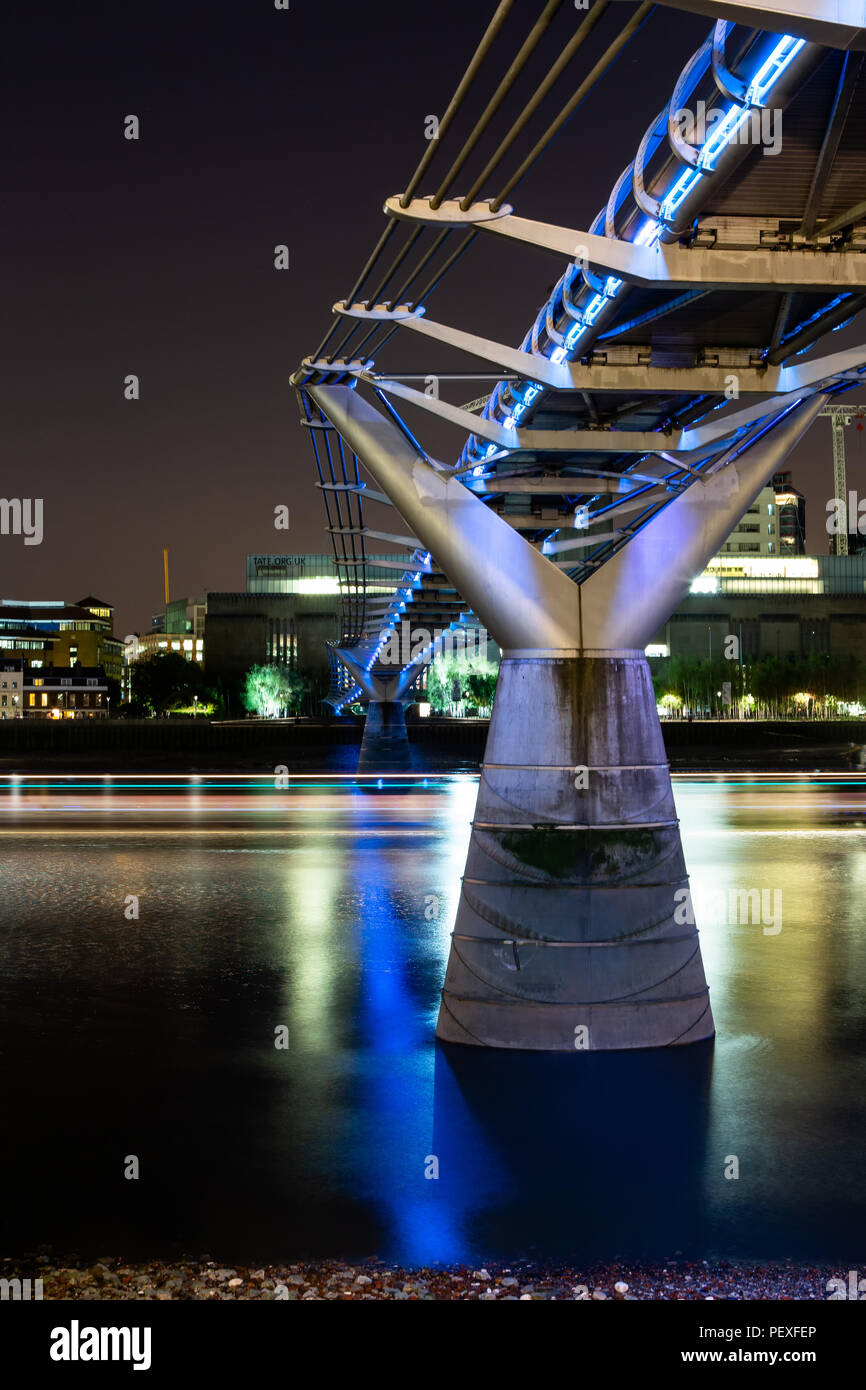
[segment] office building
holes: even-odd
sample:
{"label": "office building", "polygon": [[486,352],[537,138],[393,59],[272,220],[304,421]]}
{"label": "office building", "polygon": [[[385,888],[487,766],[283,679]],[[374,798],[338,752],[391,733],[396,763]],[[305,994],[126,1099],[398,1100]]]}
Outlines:
{"label": "office building", "polygon": [[90,595],[73,604],[60,600],[32,600],[0,599],[0,658],[19,658],[36,668],[42,666],[47,668],[79,665],[103,668],[107,676],[121,680],[123,661],[123,642],[113,635],[113,606]]}
{"label": "office building", "polygon": [[804,495],[792,486],[790,471],[774,474],[772,481],[775,496],[779,546],[778,550],[779,554],[796,556],[805,555],[806,547],[806,505]]}
{"label": "office building", "polygon": [[776,493],[772,485],[766,486],[721,547],[719,553],[723,555],[773,555],[779,553],[779,540],[777,526],[777,510]]}
{"label": "office building", "polygon": [[728,636],[736,636],[743,661],[822,654],[839,658],[866,656],[866,553],[850,556],[741,556],[718,554],[692,583],[691,592],[645,650],[650,657],[720,658]]}
{"label": "office building", "polygon": [[0,720],[19,719],[23,717],[23,661],[19,658],[0,660]]}
{"label": "office building", "polygon": [[0,720],[19,719],[91,720],[108,718],[110,710],[110,692],[104,669],[87,667],[79,663],[68,666],[32,664],[20,658],[0,659]]}
{"label": "office building", "polygon": [[[338,569],[331,554],[263,554],[246,556],[246,592],[208,592],[205,631],[208,676],[236,689],[251,666],[259,664],[285,664],[316,681],[328,684],[330,673],[327,643],[339,640],[341,633],[341,593]],[[367,571],[367,595],[391,595],[403,569],[411,566],[411,555],[371,556]]]}

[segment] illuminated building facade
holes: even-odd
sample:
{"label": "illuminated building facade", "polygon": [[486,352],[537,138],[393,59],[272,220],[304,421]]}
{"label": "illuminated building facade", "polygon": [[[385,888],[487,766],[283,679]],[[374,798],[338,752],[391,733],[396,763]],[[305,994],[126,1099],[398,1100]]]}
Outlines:
{"label": "illuminated building facade", "polygon": [[720,554],[751,555],[773,555],[779,553],[779,538],[777,526],[777,498],[773,487],[768,485],[760,493],[721,547]]}
{"label": "illuminated building facade", "polygon": [[[306,676],[325,681],[330,670],[327,644],[339,638],[341,595],[348,593],[345,580],[341,589],[339,573],[333,557],[328,554],[259,554],[246,556],[246,592],[209,592],[207,596],[206,635],[208,674],[229,684],[238,683],[253,664],[287,665]],[[367,590],[389,596],[393,590],[395,556],[372,557],[368,569]]]}
{"label": "illuminated building facade", "polygon": [[0,720],[19,719],[23,717],[23,661],[19,659],[0,660]]}
{"label": "illuminated building facade", "polygon": [[333,558],[326,554],[259,554],[246,556],[246,593],[335,595],[339,593],[339,584]]}
{"label": "illuminated building facade", "polygon": [[0,657],[22,659],[36,669],[74,666],[102,667],[108,676],[121,681],[123,665],[123,642],[113,635],[113,606],[90,595],[74,604],[59,600],[30,600],[0,599]]}
{"label": "illuminated building facade", "polygon": [[691,591],[646,649],[648,657],[718,658],[723,654],[726,637],[737,636],[743,660],[751,662],[770,656],[800,658],[816,653],[840,658],[861,657],[866,649],[866,554],[847,556],[746,557],[718,554],[692,583]]}
{"label": "illuminated building facade", "polygon": [[157,630],[138,636],[131,645],[130,660],[143,660],[162,652],[172,652],[182,655],[186,659],[204,665],[204,638],[197,638],[187,631],[171,631]]}
{"label": "illuminated building facade", "polygon": [[[187,638],[192,638],[195,644],[193,650],[202,651],[206,611],[206,599],[203,597],[174,599],[167,604],[162,618],[161,631],[173,634],[185,634]],[[202,656],[196,656],[195,660],[202,660]],[[184,652],[190,649],[183,647]]]}
{"label": "illuminated building facade", "polygon": [[806,555],[806,504],[804,495],[791,485],[791,472],[786,471],[775,474],[772,480],[776,498],[777,517],[779,540],[779,553],[783,555]]}
{"label": "illuminated building facade", "polygon": [[70,666],[33,666],[20,659],[0,662],[0,718],[75,720],[108,719],[110,707],[110,697],[105,671],[100,667],[92,668],[77,664]]}
{"label": "illuminated building facade", "polygon": [[170,601],[163,611],[154,615],[151,630],[144,634],[134,634],[126,644],[124,651],[123,697],[128,701],[131,697],[131,668],[135,663],[163,653],[171,652],[204,667],[204,642],[206,599],[202,597]]}
{"label": "illuminated building facade", "polygon": [[[319,597],[341,595],[339,571],[331,554],[305,554],[291,555],[275,554],[271,555],[247,555],[246,560],[247,594],[292,594]],[[369,557],[367,592],[389,595],[393,592],[395,561],[400,560],[400,568],[411,563],[411,557],[390,555]],[[345,582],[342,591],[348,592]]]}

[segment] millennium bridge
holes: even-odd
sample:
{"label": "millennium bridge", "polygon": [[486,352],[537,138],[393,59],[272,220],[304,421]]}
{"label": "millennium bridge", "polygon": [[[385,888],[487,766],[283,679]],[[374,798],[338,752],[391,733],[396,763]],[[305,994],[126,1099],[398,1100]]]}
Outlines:
{"label": "millennium bridge", "polygon": [[[404,713],[441,638],[396,666],[382,652],[404,620],[442,632],[479,620],[502,649],[502,661],[437,1027],[440,1039],[478,1046],[568,1051],[673,1046],[709,1039],[714,1028],[669,774],[644,648],[819,413],[857,387],[866,372],[866,345],[829,351],[828,335],[849,325],[866,305],[866,3],[862,0],[674,0],[659,6],[595,0],[585,8],[553,0],[528,6],[502,0],[468,52],[468,66],[404,190],[386,197],[381,235],[319,346],[292,376],[311,439],[343,592],[343,635],[332,651],[332,704],[368,703],[361,766],[399,767],[406,754]],[[629,109],[627,51],[637,52],[648,31],[681,23],[677,10],[706,16],[707,34],[681,70],[658,75],[659,114],[633,137],[633,156],[622,171],[611,168],[608,199],[586,228],[538,219],[518,201],[517,188],[538,159],[553,160],[575,181],[588,154],[580,107],[597,88],[621,114]],[[463,258],[475,258],[479,283],[492,237],[520,250],[524,277],[556,280],[518,347],[486,337],[483,302],[470,325],[441,322],[430,309],[437,288]],[[484,363],[493,391],[479,402],[451,403],[401,368],[401,348],[421,337],[467,357],[467,377]],[[395,545],[393,594],[367,584],[371,542]],[[453,455],[435,458],[403,418],[409,406],[440,435],[452,426]],[[480,83],[489,100],[467,126],[465,105]],[[604,141],[593,131],[591,159],[604,161]]]}

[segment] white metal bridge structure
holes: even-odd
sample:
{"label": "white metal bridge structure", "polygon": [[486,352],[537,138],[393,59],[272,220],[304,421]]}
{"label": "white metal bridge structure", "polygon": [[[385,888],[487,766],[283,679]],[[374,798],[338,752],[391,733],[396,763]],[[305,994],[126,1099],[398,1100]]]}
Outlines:
{"label": "white metal bridge structure", "polygon": [[[658,7],[597,0],[584,12],[556,0],[526,8],[502,0],[405,192],[387,198],[383,234],[320,346],[292,376],[312,435],[341,569],[348,577],[341,691],[379,705],[378,726],[400,731],[402,703],[429,652],[396,673],[376,670],[384,634],[408,612],[439,627],[471,608],[504,653],[437,1025],[439,1039],[476,1046],[571,1051],[677,1046],[712,1038],[714,1028],[665,752],[644,648],[811,423],[866,376],[866,345],[828,353],[823,340],[866,307],[866,5],[863,0],[675,0]],[[666,91],[656,120],[635,132],[634,154],[590,226],[579,229],[522,217],[509,199],[536,158],[569,157],[567,121],[599,83],[626,105],[628,74],[616,59],[642,26],[677,23],[676,9],[707,15],[710,32]],[[426,302],[454,264],[490,237],[525,247],[527,276],[544,272],[542,255],[558,260],[561,275],[517,348],[435,319]],[[480,416],[408,383],[394,355],[409,334],[462,351],[498,376]],[[515,168],[509,152],[561,80],[572,81],[581,47],[595,29],[610,42]],[[414,557],[391,596],[376,605],[365,593],[366,543],[371,537],[406,546]],[[528,99],[513,107],[518,76],[559,13],[570,16],[568,40]],[[419,407],[455,427],[455,461],[435,460],[402,419],[397,405]],[[467,91],[491,67],[497,74],[489,101],[465,138],[453,136]],[[406,528],[368,529],[369,507],[391,507]],[[782,139],[772,158],[762,153],[770,116],[782,122]],[[485,159],[494,123],[499,141]]]}

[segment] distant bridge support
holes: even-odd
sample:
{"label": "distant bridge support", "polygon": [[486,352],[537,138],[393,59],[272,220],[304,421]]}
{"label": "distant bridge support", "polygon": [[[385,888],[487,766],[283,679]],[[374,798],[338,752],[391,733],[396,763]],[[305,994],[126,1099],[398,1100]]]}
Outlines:
{"label": "distant bridge support", "polygon": [[644,648],[827,400],[823,393],[780,409],[774,421],[732,452],[731,460],[679,493],[579,587],[458,481],[434,469],[398,428],[347,386],[308,386],[308,391],[504,651],[437,1028],[440,1039],[478,1046],[551,1051],[616,1050],[679,1045],[712,1037],[714,1029],[667,764]]}
{"label": "distant bridge support", "polygon": [[417,668],[411,668],[390,679],[382,679],[361,664],[351,650],[335,647],[334,652],[367,700],[367,710],[358,765],[358,772],[379,772],[383,773],[407,771],[411,769],[411,754],[405,720],[404,698],[408,686],[417,674]]}
{"label": "distant bridge support", "polygon": [[358,765],[358,772],[376,772],[387,773],[411,770],[411,755],[406,726],[404,705],[400,700],[388,701],[370,699],[368,704]]}

